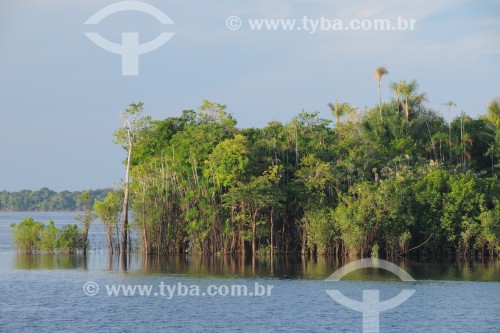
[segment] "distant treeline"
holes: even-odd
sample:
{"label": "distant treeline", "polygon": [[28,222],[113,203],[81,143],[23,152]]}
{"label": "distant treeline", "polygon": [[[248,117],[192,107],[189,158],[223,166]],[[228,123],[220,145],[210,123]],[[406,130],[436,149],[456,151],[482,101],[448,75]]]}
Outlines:
{"label": "distant treeline", "polygon": [[[76,197],[83,192],[79,191],[72,192],[68,191],[56,192],[47,188],[43,188],[37,191],[25,190],[14,192],[0,191],[0,211],[79,211],[84,209],[84,204]],[[91,190],[92,196],[92,203],[104,199],[111,189],[98,189],[94,190]]]}

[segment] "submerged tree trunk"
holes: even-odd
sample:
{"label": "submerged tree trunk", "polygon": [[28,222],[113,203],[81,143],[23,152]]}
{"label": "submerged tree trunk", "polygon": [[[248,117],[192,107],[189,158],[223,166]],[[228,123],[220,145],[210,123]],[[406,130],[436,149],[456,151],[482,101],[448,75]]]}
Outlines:
{"label": "submerged tree trunk", "polygon": [[307,248],[306,250],[307,241],[307,237],[305,227],[302,232],[302,245],[301,254],[303,255],[307,254]]}
{"label": "submerged tree trunk", "polygon": [[274,227],[273,218],[273,213],[274,209],[272,206],[270,214],[270,252],[271,258],[274,254],[274,238],[273,231]]}
{"label": "submerged tree trunk", "polygon": [[130,166],[132,154],[132,141],[129,136],[129,145],[127,163],[126,170],[124,194],[123,208],[122,217],[123,215],[121,234],[121,241],[120,252],[123,254],[127,252],[128,230],[128,217],[129,195],[129,176]]}
{"label": "submerged tree trunk", "polygon": [[84,225],[83,234],[83,244],[84,242],[83,251],[83,255],[86,256],[87,254],[88,249],[89,245],[88,240],[88,235],[89,229],[87,225]]}
{"label": "submerged tree trunk", "polygon": [[110,256],[113,254],[113,229],[109,230],[109,228],[107,228],[107,239],[108,249]]}
{"label": "submerged tree trunk", "polygon": [[252,251],[252,256],[255,256],[256,252],[256,238],[255,240],[256,232],[256,224],[257,216],[259,209],[257,209],[253,212],[252,223],[252,245],[251,243]]}
{"label": "submerged tree trunk", "polygon": [[240,254],[244,256],[245,254],[245,242],[244,238],[242,234],[240,234]]}

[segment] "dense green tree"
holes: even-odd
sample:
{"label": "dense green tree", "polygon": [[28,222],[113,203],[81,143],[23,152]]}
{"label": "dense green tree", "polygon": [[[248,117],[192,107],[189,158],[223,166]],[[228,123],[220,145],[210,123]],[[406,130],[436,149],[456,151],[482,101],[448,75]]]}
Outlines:
{"label": "dense green tree", "polygon": [[29,217],[17,224],[11,224],[11,230],[13,234],[13,241],[14,245],[19,251],[29,253],[35,252],[40,250],[41,246],[41,236],[40,234],[44,227],[43,223],[34,221],[34,218]]}

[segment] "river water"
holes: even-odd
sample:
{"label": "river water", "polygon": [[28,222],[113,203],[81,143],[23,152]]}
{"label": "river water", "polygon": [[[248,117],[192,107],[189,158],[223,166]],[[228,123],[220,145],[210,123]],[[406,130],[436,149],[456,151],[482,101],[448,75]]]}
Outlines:
{"label": "river water", "polygon": [[500,262],[417,262],[405,259],[393,262],[417,281],[402,281],[394,274],[381,269],[367,268],[356,270],[337,281],[325,281],[330,275],[345,264],[328,257],[309,258],[278,256],[272,259],[264,257],[255,259],[226,256],[153,256],[129,255],[126,268],[118,257],[106,254],[102,228],[96,223],[91,230],[92,249],[86,258],[80,255],[21,255],[12,250],[9,224],[30,216],[45,223],[52,217],[56,224],[74,223],[74,212],[52,213],[0,213],[0,332],[267,332],[363,332],[363,313],[341,305],[328,294],[326,290],[337,290],[354,301],[363,302],[365,290],[378,291],[380,301],[392,299],[403,290],[414,290],[413,295],[403,303],[379,314],[377,326],[372,316],[368,321],[371,331],[390,332],[500,332]]}

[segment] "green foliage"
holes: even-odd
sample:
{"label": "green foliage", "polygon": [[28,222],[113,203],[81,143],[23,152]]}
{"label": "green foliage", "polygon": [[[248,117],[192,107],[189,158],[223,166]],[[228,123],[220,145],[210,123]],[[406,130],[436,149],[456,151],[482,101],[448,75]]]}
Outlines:
{"label": "green foliage", "polygon": [[84,210],[84,215],[78,214],[74,218],[82,224],[82,233],[84,248],[84,253],[88,247],[88,235],[91,224],[96,217],[96,216],[92,209],[93,201],[92,196],[90,190],[86,190],[76,197],[82,203]]}
{"label": "green foliage", "polygon": [[334,246],[339,237],[339,231],[332,214],[333,212],[329,209],[312,209],[305,212],[303,220],[303,228],[305,229],[307,236],[307,244],[309,248],[316,248],[317,252],[322,254],[329,253],[329,249]]}
{"label": "green foliage", "polygon": [[474,226],[478,224],[477,219],[481,212],[484,204],[484,196],[477,181],[471,175],[465,174],[457,177],[451,177],[449,183],[450,191],[445,198],[443,208],[443,213],[441,221],[442,227],[448,236],[449,241],[458,245],[459,249],[468,249],[471,241],[478,229]]}
{"label": "green foliage", "polygon": [[29,253],[38,251],[41,247],[41,232],[44,227],[43,223],[34,221],[34,218],[28,217],[21,222],[17,224],[11,224],[11,231],[13,235],[13,241],[14,245],[19,251]]}
{"label": "green foliage", "polygon": [[226,139],[218,144],[205,162],[207,167],[204,171],[204,176],[208,178],[213,176],[219,186],[231,187],[241,180],[245,173],[249,160],[246,146],[247,144],[246,138],[242,135],[237,134],[233,139]]}
{"label": "green foliage", "polygon": [[[178,117],[143,122],[139,131],[133,132],[134,154],[131,165],[131,205],[135,218],[133,224],[139,236],[142,251],[146,253],[273,253],[310,252],[368,257],[372,252],[393,257],[416,246],[421,253],[434,255],[455,254],[463,256],[486,251],[494,254],[498,247],[498,204],[494,199],[499,197],[498,164],[498,130],[495,103],[486,117],[473,119],[463,114],[448,123],[435,111],[424,106],[425,94],[419,92],[417,81],[401,81],[392,85],[396,97],[362,112],[348,103],[333,103],[329,105],[336,123],[320,117],[319,112],[301,112],[286,123],[273,121],[263,128],[236,129],[236,122],[225,105],[205,100],[197,111],[187,110]],[[116,221],[117,206],[104,202],[94,207],[103,221]],[[384,68],[378,68],[377,81],[385,74]],[[114,222],[104,222],[112,235]],[[142,104],[130,107],[142,111]]]}
{"label": "green foliage", "polygon": [[41,249],[43,252],[48,253],[52,253],[57,251],[58,247],[58,234],[59,230],[55,227],[54,223],[55,222],[51,219],[48,226],[44,226],[44,228],[40,231]]}
{"label": "green foliage", "polygon": [[108,249],[112,254],[114,247],[118,244],[118,240],[115,236],[115,231],[118,229],[119,215],[121,208],[120,204],[122,199],[121,193],[117,192],[109,192],[107,196],[103,200],[95,202],[93,206],[96,215],[102,223],[106,232],[106,238]]}
{"label": "green foliage", "polygon": [[379,250],[380,248],[378,244],[376,243],[375,243],[372,248],[371,251],[371,256],[374,257],[378,257],[379,255]]}
{"label": "green foliage", "polygon": [[28,253],[44,252],[45,253],[72,253],[78,250],[83,249],[84,245],[82,233],[76,225],[65,225],[59,230],[51,219],[48,225],[43,224],[45,223],[35,221],[31,216],[18,223],[11,223],[11,231],[13,235],[13,242],[16,249],[21,252]]}
{"label": "green foliage", "polygon": [[314,155],[307,155],[301,159],[301,165],[300,169],[296,172],[297,177],[305,184],[306,188],[310,191],[323,191],[325,188],[328,182],[332,180],[331,169],[329,163],[319,161]]}
{"label": "green foliage", "polygon": [[65,253],[73,253],[78,250],[83,249],[86,245],[84,242],[83,237],[81,232],[76,225],[64,225],[60,230],[58,240],[58,251]]}
{"label": "green foliage", "polygon": [[491,252],[500,250],[500,200],[495,198],[494,203],[494,207],[493,209],[482,212],[479,218],[481,225],[480,236],[476,245],[481,247],[488,246]]}

